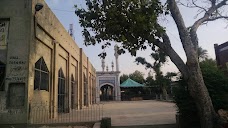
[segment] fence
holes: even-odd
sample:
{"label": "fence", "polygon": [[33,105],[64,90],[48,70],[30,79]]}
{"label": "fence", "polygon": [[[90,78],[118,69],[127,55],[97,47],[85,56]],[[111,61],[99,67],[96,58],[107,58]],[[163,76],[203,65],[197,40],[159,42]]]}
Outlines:
{"label": "fence", "polygon": [[84,107],[80,109],[68,109],[70,108],[61,109],[58,107],[52,107],[42,104],[36,104],[32,106],[31,105],[30,114],[30,120],[31,124],[43,124],[62,123],[69,123],[92,122],[99,121],[102,119],[103,115],[103,104],[94,104],[87,107]]}

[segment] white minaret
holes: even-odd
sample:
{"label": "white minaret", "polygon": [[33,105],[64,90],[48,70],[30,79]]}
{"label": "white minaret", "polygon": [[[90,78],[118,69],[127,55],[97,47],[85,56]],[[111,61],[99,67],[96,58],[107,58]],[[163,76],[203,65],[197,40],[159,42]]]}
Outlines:
{"label": "white minaret", "polygon": [[112,71],[114,71],[114,62],[112,60],[111,67],[112,67]]}
{"label": "white minaret", "polygon": [[101,66],[102,68],[103,73],[105,69],[105,59],[102,58],[101,62],[102,64]]}
{"label": "white minaret", "polygon": [[120,87],[120,83],[119,72],[120,74],[119,69],[118,56],[119,56],[118,51],[118,47],[116,44],[114,47],[115,53],[114,54],[116,61],[116,73],[117,71],[116,78],[116,84],[115,88],[116,92],[115,90],[115,94],[117,97],[116,96],[115,100],[120,101],[121,101],[121,95],[120,91],[121,93]]}
{"label": "white minaret", "polygon": [[116,44],[114,47],[115,53],[114,54],[116,61],[116,71],[119,71],[119,67],[118,58],[119,54],[118,53],[118,46]]}
{"label": "white minaret", "polygon": [[107,64],[106,69],[107,73],[109,71],[108,66]]}

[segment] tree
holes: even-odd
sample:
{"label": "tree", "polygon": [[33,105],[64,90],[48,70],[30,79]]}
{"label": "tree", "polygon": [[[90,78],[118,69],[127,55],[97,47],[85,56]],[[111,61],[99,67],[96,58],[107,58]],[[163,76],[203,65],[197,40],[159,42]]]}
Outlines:
{"label": "tree", "polygon": [[[223,10],[226,6],[228,0],[208,0],[204,1],[192,0],[188,0],[186,6],[193,8],[198,8],[201,13],[201,17],[196,20],[193,25],[186,27],[185,23],[176,1],[174,0],[168,0],[164,6],[159,0],[126,0],[122,1],[118,0],[86,0],[87,9],[76,8],[76,13],[79,18],[81,26],[84,27],[83,33],[86,45],[94,45],[103,42],[102,49],[110,45],[110,41],[120,42],[119,54],[124,52],[126,48],[132,55],[136,55],[136,51],[140,49],[145,49],[150,46],[153,51],[155,46],[159,47],[163,51],[169,56],[171,61],[174,63],[181,73],[188,84],[189,91],[196,104],[202,128],[213,128],[217,115],[213,107],[213,105],[207,89],[204,82],[199,63],[197,51],[198,47],[198,42],[197,31],[200,26],[208,22],[214,21],[218,19],[227,19],[228,17],[223,15]],[[173,48],[164,28],[158,23],[158,16],[164,13],[169,15],[169,11],[176,24],[181,42],[186,55],[187,60],[186,63],[183,61]],[[100,54],[101,57],[106,54]],[[182,5],[186,5],[183,2]]]}
{"label": "tree", "polygon": [[129,78],[129,75],[125,74],[122,74],[120,77],[120,84],[121,84]]}
{"label": "tree", "polygon": [[[209,94],[212,100],[215,110],[218,111],[219,109],[223,109],[227,110],[228,108],[228,101],[226,97],[225,97],[228,91],[228,79],[221,70],[219,70],[216,64],[215,60],[210,59],[206,59],[199,63],[202,70],[203,77],[206,85],[209,91]],[[174,100],[177,106],[178,106],[178,110],[181,114],[186,126],[182,126],[184,127],[188,127],[194,125],[199,125],[194,122],[199,122],[196,120],[194,120],[199,118],[196,114],[197,110],[196,105],[192,100],[193,100],[191,95],[190,97],[188,90],[186,81],[182,79],[180,79],[178,88],[176,88],[174,92],[175,92]]]}
{"label": "tree", "polygon": [[147,87],[148,86],[155,86],[155,79],[154,81],[153,76],[148,76],[145,81]]}
{"label": "tree", "polygon": [[200,62],[200,66],[202,70],[203,77],[206,85],[209,91],[210,96],[211,96],[214,107],[217,112],[219,109],[223,109],[228,110],[228,99],[224,96],[227,94],[228,90],[228,80],[227,76],[225,76],[223,72],[220,70],[219,69],[216,64],[216,61],[212,59],[205,59],[204,61]]}
{"label": "tree", "polygon": [[130,78],[135,81],[141,84],[144,84],[145,80],[144,79],[144,74],[141,72],[137,70],[136,71],[130,74],[129,73],[129,78]]}
{"label": "tree", "polygon": [[130,78],[135,81],[142,84],[145,82],[144,78],[144,74],[141,72],[137,70],[132,73],[128,75],[126,74],[121,75],[120,78],[120,82],[121,84],[129,78]]}
{"label": "tree", "polygon": [[168,98],[167,90],[167,86],[169,83],[169,79],[166,78],[166,76],[164,76],[162,71],[161,70],[162,64],[163,66],[166,61],[167,63],[167,56],[164,52],[159,49],[155,50],[156,52],[151,54],[151,56],[154,60],[154,63],[152,64],[146,61],[145,58],[139,57],[136,58],[136,61],[138,65],[139,63],[143,65],[145,65],[146,68],[152,68],[154,71],[156,75],[155,76],[156,81],[155,79],[155,81],[158,86],[159,84],[161,91],[162,89],[162,95],[164,100],[167,100]]}
{"label": "tree", "polygon": [[199,47],[198,50],[198,57],[200,61],[202,61],[208,58],[208,51],[206,50],[201,47]]}
{"label": "tree", "polygon": [[152,72],[149,72],[147,78],[146,77],[145,82],[146,88],[143,89],[148,92],[149,92],[150,96],[152,93],[152,89],[155,90],[155,94],[157,91],[157,87],[155,86],[157,86],[153,77],[150,73]]}

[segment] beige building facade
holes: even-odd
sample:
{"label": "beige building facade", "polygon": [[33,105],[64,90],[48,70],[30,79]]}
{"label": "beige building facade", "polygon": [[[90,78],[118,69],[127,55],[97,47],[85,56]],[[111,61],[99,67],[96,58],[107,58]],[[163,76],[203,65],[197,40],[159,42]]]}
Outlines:
{"label": "beige building facade", "polygon": [[81,48],[79,48],[75,42],[62,25],[44,1],[45,0],[1,0],[0,3],[0,124],[21,123],[30,123],[32,118],[33,109],[39,105],[48,109],[47,117],[53,118],[57,117],[59,113],[67,113],[75,109],[79,109],[92,104],[96,102],[96,71],[95,69]]}

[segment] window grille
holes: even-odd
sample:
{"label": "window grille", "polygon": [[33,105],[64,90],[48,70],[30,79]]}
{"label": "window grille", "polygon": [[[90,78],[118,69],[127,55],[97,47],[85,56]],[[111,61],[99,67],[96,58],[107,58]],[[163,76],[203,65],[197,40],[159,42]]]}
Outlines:
{"label": "window grille", "polygon": [[43,57],[39,59],[35,64],[35,75],[34,79],[35,77],[34,82],[34,90],[44,90],[49,91],[49,72],[46,64],[43,58]]}
{"label": "window grille", "polygon": [[60,68],[58,72],[58,112],[60,113],[65,111],[65,103],[66,105],[65,101],[66,103],[65,98],[66,94],[65,85],[65,78],[62,68]]}
{"label": "window grille", "polygon": [[5,83],[5,77],[6,73],[5,75],[6,68],[6,65],[4,63],[0,62],[0,91],[4,91]]}
{"label": "window grille", "polygon": [[71,76],[71,108],[74,109],[75,107],[75,101],[74,103],[75,99],[75,93],[76,89],[75,86],[76,82],[75,82],[73,74]]}

